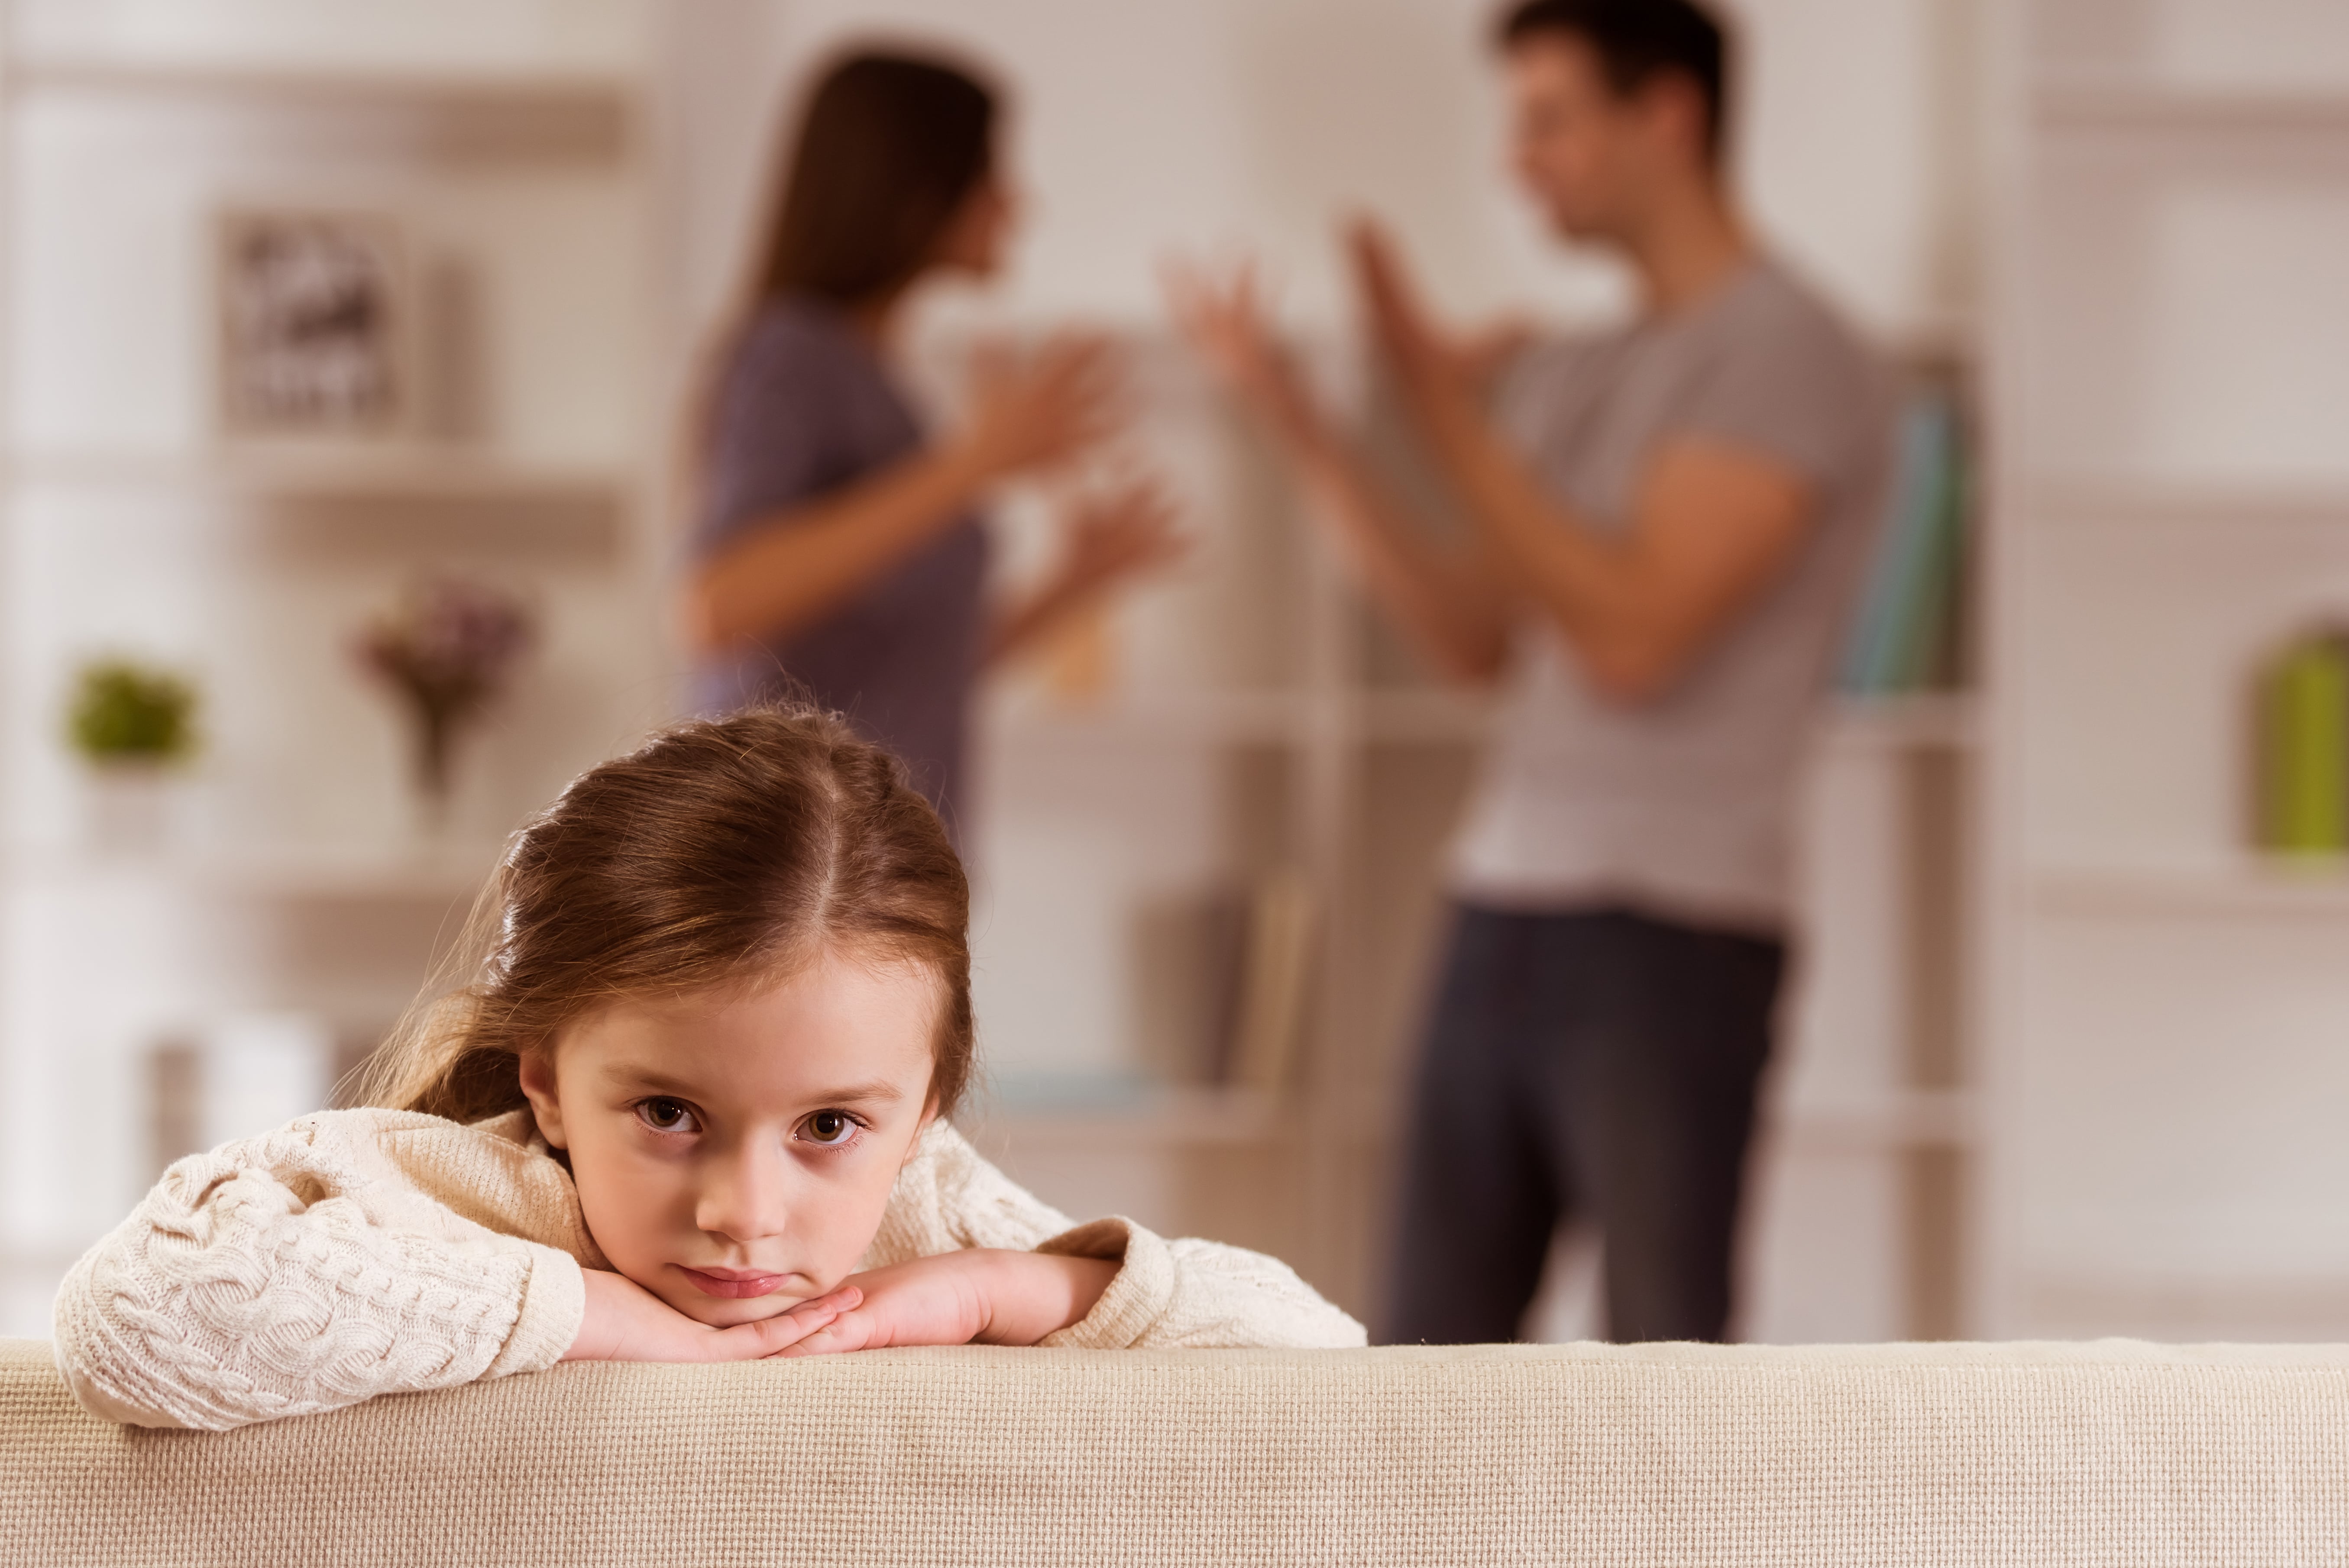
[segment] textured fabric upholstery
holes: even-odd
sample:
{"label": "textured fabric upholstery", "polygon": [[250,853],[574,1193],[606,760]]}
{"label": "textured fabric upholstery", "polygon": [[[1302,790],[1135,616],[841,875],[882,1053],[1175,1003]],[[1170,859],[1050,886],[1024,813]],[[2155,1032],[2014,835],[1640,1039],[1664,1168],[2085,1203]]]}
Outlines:
{"label": "textured fabric upholstery", "polygon": [[1807,1348],[1597,1346],[1310,1352],[931,1349],[719,1367],[582,1365],[220,1433],[117,1428],[76,1408],[41,1342],[0,1342],[0,1563],[140,1564],[1358,1563],[1764,1564],[2008,1563],[2046,1568],[2349,1563],[2349,1347],[2159,1347],[2134,1343]]}

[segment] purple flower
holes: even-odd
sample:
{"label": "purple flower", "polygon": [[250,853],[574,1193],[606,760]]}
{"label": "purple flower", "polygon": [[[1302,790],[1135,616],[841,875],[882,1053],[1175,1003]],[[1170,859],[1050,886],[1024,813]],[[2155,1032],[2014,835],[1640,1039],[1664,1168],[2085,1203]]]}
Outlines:
{"label": "purple flower", "polygon": [[358,638],[356,651],[361,665],[407,699],[417,723],[419,783],[436,799],[448,792],[450,751],[457,727],[486,707],[535,634],[532,618],[520,600],[492,586],[440,576],[416,583],[391,613],[374,621]]}

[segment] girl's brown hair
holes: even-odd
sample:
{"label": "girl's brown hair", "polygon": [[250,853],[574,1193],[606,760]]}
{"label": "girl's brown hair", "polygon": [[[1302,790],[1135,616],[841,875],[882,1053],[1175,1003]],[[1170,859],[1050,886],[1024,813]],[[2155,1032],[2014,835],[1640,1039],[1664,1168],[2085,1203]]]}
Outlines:
{"label": "girl's brown hair", "polygon": [[514,835],[495,877],[477,905],[451,990],[428,991],[367,1075],[365,1101],[470,1121],[524,1107],[518,1066],[525,1054],[548,1048],[564,1026],[616,1001],[768,983],[833,951],[927,968],[941,989],[930,1090],[941,1117],[953,1112],[969,1078],[974,1052],[965,872],[935,811],[907,782],[901,764],[836,718],[812,711],[773,707],[672,727],[634,752],[589,769]]}

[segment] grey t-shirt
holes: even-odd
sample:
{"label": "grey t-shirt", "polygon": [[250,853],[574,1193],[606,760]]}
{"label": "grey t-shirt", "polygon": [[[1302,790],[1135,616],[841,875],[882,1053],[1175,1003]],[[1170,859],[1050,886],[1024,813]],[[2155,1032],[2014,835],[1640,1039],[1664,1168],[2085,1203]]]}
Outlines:
{"label": "grey t-shirt", "polygon": [[[961,794],[968,705],[978,665],[988,539],[977,517],[966,515],[819,624],[748,647],[696,673],[697,707],[716,715],[781,694],[804,696],[845,716],[864,735],[896,754],[953,828]],[[812,299],[785,298],[767,304],[739,337],[716,398],[695,553],[702,559],[752,527],[780,526],[768,519],[825,496],[915,452],[925,440],[921,425],[873,348],[835,307]]]}
{"label": "grey t-shirt", "polygon": [[1610,705],[1586,684],[1573,652],[1546,616],[1530,614],[1518,634],[1487,758],[1454,853],[1454,890],[1468,903],[1549,912],[1614,903],[1692,923],[1774,931],[1786,921],[1792,799],[1806,738],[1884,501],[1891,465],[1890,386],[1878,366],[1827,306],[1774,262],[1758,260],[1692,308],[1601,337],[1531,350],[1513,367],[1501,400],[1501,422],[1542,478],[1578,517],[1600,531],[1624,528],[1658,447],[1678,437],[1702,437],[1750,449],[1791,468],[1815,485],[1819,509],[1798,552],[1661,699],[1643,706]]}

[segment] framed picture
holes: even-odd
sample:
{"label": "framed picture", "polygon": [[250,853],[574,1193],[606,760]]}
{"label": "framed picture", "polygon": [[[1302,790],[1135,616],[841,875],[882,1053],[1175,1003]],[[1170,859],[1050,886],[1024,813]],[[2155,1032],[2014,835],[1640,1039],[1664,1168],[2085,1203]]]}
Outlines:
{"label": "framed picture", "polygon": [[385,215],[347,212],[233,211],[219,219],[218,268],[222,336],[220,391],[222,430],[235,438],[349,438],[396,435],[412,423],[411,298],[399,224]]}

